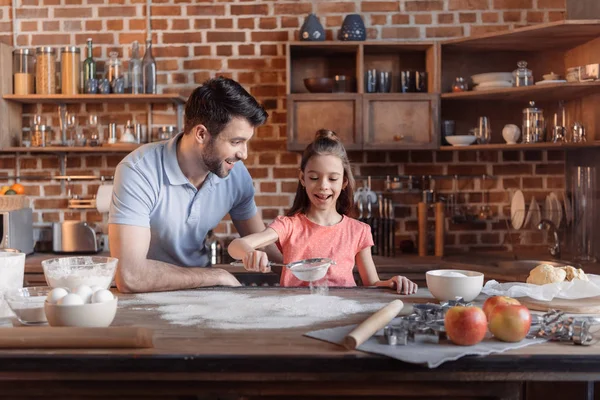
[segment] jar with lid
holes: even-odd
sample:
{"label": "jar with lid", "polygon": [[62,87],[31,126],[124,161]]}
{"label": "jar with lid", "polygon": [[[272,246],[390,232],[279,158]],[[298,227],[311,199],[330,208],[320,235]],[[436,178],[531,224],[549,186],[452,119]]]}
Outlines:
{"label": "jar with lid", "polygon": [[13,52],[13,90],[14,94],[21,95],[33,94],[35,91],[34,85],[35,77],[35,58],[32,50],[28,49],[15,49]]}
{"label": "jar with lid", "polygon": [[517,63],[518,67],[514,72],[513,70],[514,84],[517,87],[526,86],[530,86],[534,84],[534,81],[531,69],[527,69],[527,62],[523,61],[520,61]]}
{"label": "jar with lid", "polygon": [[534,101],[529,101],[529,107],[523,109],[523,122],[522,127],[523,143],[532,143],[543,142],[545,139],[545,121],[542,109],[536,107]]}
{"label": "jar with lid", "polygon": [[112,85],[113,80],[118,79],[123,79],[123,73],[121,60],[118,57],[118,52],[110,52],[109,54],[110,58],[108,62],[108,71],[107,78]]}
{"label": "jar with lid", "polygon": [[454,82],[452,86],[452,92],[463,92],[468,91],[468,86],[463,77],[456,77]]}
{"label": "jar with lid", "polygon": [[158,128],[157,142],[158,141],[167,140],[169,139],[175,134],[176,128],[175,126],[162,126]]}
{"label": "jar with lid", "polygon": [[56,94],[56,50],[51,47],[38,47],[36,50],[36,94]]}
{"label": "jar with lid", "polygon": [[80,60],[80,48],[72,46],[68,46],[61,49],[61,82],[62,94],[69,95],[78,94],[80,89],[80,69],[81,65]]}

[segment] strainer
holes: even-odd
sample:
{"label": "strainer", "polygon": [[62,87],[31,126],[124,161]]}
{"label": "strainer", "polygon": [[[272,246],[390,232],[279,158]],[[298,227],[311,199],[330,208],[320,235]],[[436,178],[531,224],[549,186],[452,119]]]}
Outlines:
{"label": "strainer", "polygon": [[[329,258],[311,258],[297,261],[287,264],[268,262],[268,267],[275,266],[288,268],[296,278],[303,281],[312,282],[322,279],[326,275],[330,265],[335,265],[335,261]],[[230,263],[232,266],[243,267],[243,262],[238,261]]]}

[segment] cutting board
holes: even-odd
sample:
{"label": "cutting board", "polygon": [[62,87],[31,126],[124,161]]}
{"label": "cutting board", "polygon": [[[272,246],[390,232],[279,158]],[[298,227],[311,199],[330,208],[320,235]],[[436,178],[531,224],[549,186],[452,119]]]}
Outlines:
{"label": "cutting board", "polygon": [[104,327],[100,328],[80,327],[24,327],[0,328],[0,348],[81,348],[85,349],[98,348],[153,348],[152,338],[154,333],[150,329],[137,327]]}
{"label": "cutting board", "polygon": [[527,306],[530,310],[543,311],[547,311],[550,309],[560,310],[568,313],[581,314],[600,314],[600,296],[594,297],[573,300],[556,298],[550,301],[543,301],[537,300],[527,297],[519,297],[518,299],[521,304]]}

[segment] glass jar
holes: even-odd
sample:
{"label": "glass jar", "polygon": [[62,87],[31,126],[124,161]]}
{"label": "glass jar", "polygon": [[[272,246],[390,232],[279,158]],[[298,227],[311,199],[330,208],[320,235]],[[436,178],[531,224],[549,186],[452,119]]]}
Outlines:
{"label": "glass jar", "polygon": [[545,122],[542,109],[537,108],[534,101],[529,101],[529,107],[523,109],[523,118],[522,127],[523,143],[532,143],[543,142],[545,139]]}
{"label": "glass jar", "polygon": [[36,124],[32,126],[31,141],[31,147],[46,147],[47,143],[49,143],[51,139],[52,132],[52,128],[47,125],[40,125]]}
{"label": "glass jar", "polygon": [[158,130],[157,141],[168,140],[175,134],[176,128],[175,126],[162,126],[158,128]]}
{"label": "glass jar", "polygon": [[102,138],[101,138],[98,126],[98,120],[97,115],[91,113],[88,117],[89,138],[88,142],[90,146],[100,146],[102,143]]}
{"label": "glass jar", "polygon": [[514,84],[517,87],[526,86],[530,86],[534,84],[533,74],[531,70],[527,69],[527,62],[523,61],[520,61],[517,63],[518,67],[514,72],[513,70]]}
{"label": "glass jar", "polygon": [[73,46],[68,46],[61,49],[61,82],[62,94],[71,95],[79,94],[80,86],[80,49]]}
{"label": "glass jar", "polygon": [[108,63],[108,73],[107,78],[112,85],[113,80],[121,78],[123,80],[123,73],[121,61],[118,57],[118,52],[109,52],[110,59]]}
{"label": "glass jar", "polygon": [[17,49],[13,51],[13,93],[19,95],[24,95],[33,94],[35,91],[34,85],[35,79],[35,58],[32,50],[28,49]]}
{"label": "glass jar", "polygon": [[452,86],[452,92],[463,92],[468,91],[468,86],[463,77],[456,77],[454,82]]}
{"label": "glass jar", "polygon": [[36,50],[36,94],[56,94],[56,52],[54,48],[50,47],[38,47]]}

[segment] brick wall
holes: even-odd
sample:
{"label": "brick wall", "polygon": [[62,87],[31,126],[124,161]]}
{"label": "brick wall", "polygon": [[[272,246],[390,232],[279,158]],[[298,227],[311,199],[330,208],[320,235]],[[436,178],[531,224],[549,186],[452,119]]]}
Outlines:
{"label": "brick wall", "polygon": [[[159,71],[158,78],[160,92],[188,93],[206,78],[217,75],[227,75],[239,81],[266,106],[270,114],[269,124],[259,129],[251,145],[251,155],[247,163],[256,182],[257,202],[266,221],[282,213],[291,203],[296,183],[298,155],[285,151],[286,122],[285,99],[285,42],[296,39],[298,29],[307,13],[316,12],[327,31],[328,40],[334,37],[347,13],[360,13],[365,21],[370,39],[398,40],[442,39],[515,28],[530,24],[564,19],[565,0],[411,0],[389,1],[228,1],[154,0],[151,7],[151,32]],[[144,0],[0,0],[0,41],[19,47],[78,45],[83,48],[87,37],[94,38],[94,55],[101,71],[110,51],[117,51],[126,61],[132,40],[143,41],[148,31]],[[510,189],[527,187],[526,200],[533,194],[541,201],[549,191],[563,188],[563,154],[559,152],[389,152],[382,163],[380,154],[360,153],[352,155],[356,172],[361,175],[378,174],[421,174],[490,173],[498,178],[490,182],[490,202],[497,214],[506,215]],[[105,217],[93,211],[68,210],[67,194],[58,181],[25,180],[27,193],[33,197],[36,226],[43,227],[54,221],[73,219],[104,221]],[[120,126],[130,119],[144,123],[149,112],[154,125],[175,124],[176,120],[172,105],[88,105],[69,106],[69,110],[80,115],[78,129],[85,130],[85,116],[91,112],[98,114],[101,126],[116,121]],[[500,222],[466,226],[449,225],[448,246],[467,248],[471,246],[500,247],[509,242],[505,227]],[[0,176],[8,177],[16,175],[49,176],[59,174],[58,157],[51,155],[8,155],[0,157]],[[73,155],[68,156],[67,174],[111,174],[122,155]],[[398,238],[415,238],[417,194],[394,194],[399,225]],[[53,126],[58,127],[57,107],[46,105],[24,106],[23,124],[28,127],[34,114],[40,113]],[[481,201],[480,181],[461,181],[461,191],[469,202],[477,206]],[[72,193],[85,195],[94,194],[99,182],[80,182],[73,185]],[[217,229],[224,234],[232,233],[232,227],[226,221]],[[449,191],[448,182],[439,181],[436,189]],[[539,235],[532,233],[527,242],[540,242]]]}

